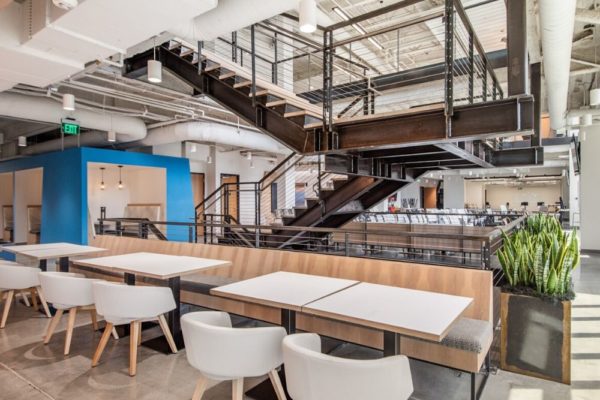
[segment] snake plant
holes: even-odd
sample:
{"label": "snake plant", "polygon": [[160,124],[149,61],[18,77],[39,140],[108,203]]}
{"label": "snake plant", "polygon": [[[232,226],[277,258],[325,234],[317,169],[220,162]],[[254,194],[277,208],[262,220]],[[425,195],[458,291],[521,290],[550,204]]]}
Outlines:
{"label": "snake plant", "polygon": [[497,253],[501,265],[509,285],[514,288],[531,288],[540,294],[559,297],[564,296],[570,289],[572,270],[579,265],[579,245],[576,232],[566,233],[561,227],[557,219],[552,216],[542,214],[538,214],[527,218],[524,227],[513,233],[510,237],[503,233],[503,246]]}

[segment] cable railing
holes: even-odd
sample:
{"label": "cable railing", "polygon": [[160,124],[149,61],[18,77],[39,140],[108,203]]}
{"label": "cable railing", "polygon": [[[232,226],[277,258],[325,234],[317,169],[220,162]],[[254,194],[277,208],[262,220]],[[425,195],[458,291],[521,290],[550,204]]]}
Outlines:
{"label": "cable railing", "polygon": [[[440,232],[439,226],[430,225],[431,230],[387,230],[377,226],[370,229],[356,226],[340,229],[286,226],[277,228],[272,226],[232,224],[227,215],[206,214],[206,219],[198,223],[161,221],[142,221],[132,222],[139,224],[140,238],[152,240],[151,236],[143,236],[144,226],[150,224],[170,231],[174,228],[188,231],[188,242],[218,245],[229,245],[246,247],[278,249],[290,251],[306,251],[354,257],[372,258],[473,268],[488,269],[496,268],[491,256],[502,246],[503,232],[509,234],[522,225],[526,217],[522,216],[514,220],[508,225],[491,229],[475,229],[478,227],[462,227],[464,231]],[[98,223],[101,228],[107,224],[121,220],[117,218],[101,218]],[[120,233],[101,229],[104,234],[118,234]],[[196,232],[203,232],[199,236]]]}

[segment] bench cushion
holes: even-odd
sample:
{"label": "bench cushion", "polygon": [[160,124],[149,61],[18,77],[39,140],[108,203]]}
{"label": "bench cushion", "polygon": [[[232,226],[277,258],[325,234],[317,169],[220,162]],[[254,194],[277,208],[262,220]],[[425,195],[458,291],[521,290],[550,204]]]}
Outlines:
{"label": "bench cushion", "polygon": [[488,350],[484,348],[491,341],[492,331],[492,325],[489,321],[466,318],[460,318],[455,324],[444,339],[442,340],[441,344],[445,346],[473,352],[479,353],[483,350]]}

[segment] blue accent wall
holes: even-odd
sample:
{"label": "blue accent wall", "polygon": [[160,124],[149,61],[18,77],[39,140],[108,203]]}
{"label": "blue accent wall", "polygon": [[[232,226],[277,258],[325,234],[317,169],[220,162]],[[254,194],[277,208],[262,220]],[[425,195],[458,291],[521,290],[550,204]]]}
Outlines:
{"label": "blue accent wall", "polygon": [[[1,162],[0,173],[43,167],[41,243],[45,243],[62,241],[83,244],[87,243],[88,222],[87,211],[87,169],[88,163],[100,163],[161,168],[166,169],[167,191],[166,213],[169,221],[192,222],[194,217],[194,208],[189,163],[189,159],[146,154],[84,147]],[[188,227],[169,227],[167,235],[169,240],[188,241]]]}

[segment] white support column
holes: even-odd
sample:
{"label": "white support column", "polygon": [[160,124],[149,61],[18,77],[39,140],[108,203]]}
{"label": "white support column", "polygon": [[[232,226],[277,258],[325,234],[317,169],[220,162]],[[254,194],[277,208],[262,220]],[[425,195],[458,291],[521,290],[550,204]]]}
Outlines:
{"label": "white support column", "polygon": [[600,126],[595,125],[583,128],[586,140],[582,142],[581,149],[580,197],[581,248],[585,250],[600,250],[600,188],[598,176],[598,171],[600,171]]}
{"label": "white support column", "polygon": [[464,177],[457,175],[445,175],[444,178],[444,208],[449,209],[463,209],[465,206],[465,186]]}

